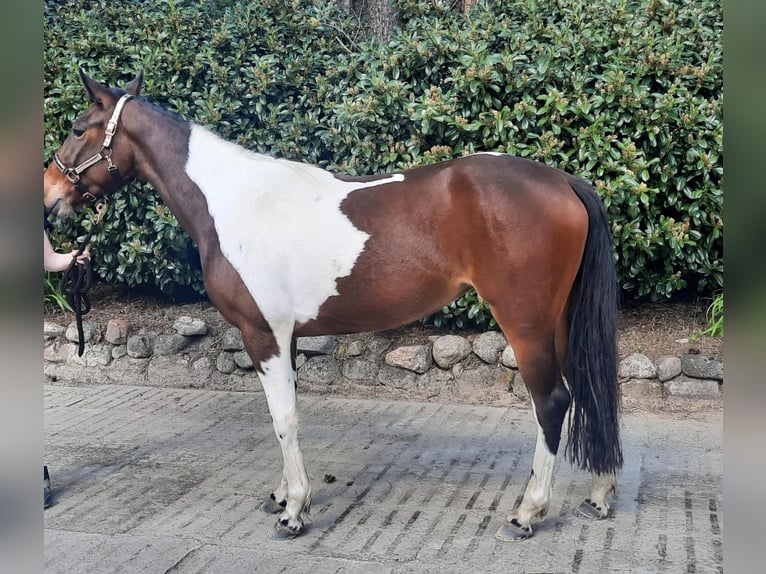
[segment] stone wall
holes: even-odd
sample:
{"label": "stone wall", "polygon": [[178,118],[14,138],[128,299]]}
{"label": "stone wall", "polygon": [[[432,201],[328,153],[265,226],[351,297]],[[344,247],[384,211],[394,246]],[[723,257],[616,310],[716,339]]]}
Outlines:
{"label": "stone wall", "polygon": [[[328,336],[299,338],[297,342],[298,381],[301,387],[321,391],[384,387],[424,398],[503,404],[527,402],[527,395],[512,349],[499,332],[487,332],[467,337],[453,334],[426,337],[414,344],[401,345],[380,334],[365,334],[337,337]],[[234,390],[261,390],[260,384],[237,328],[229,327],[216,331],[200,318],[180,317],[163,334],[136,329],[119,319],[111,319],[104,326],[84,320],[85,351],[82,357],[77,355],[78,334],[74,322],[66,327],[50,322],[44,322],[44,372],[48,380],[92,384],[103,383]],[[634,353],[620,362],[619,374],[624,400],[629,403],[643,402],[655,405],[677,397],[707,400],[720,400],[724,364],[720,358],[698,355],[662,358],[655,364],[642,354]]]}

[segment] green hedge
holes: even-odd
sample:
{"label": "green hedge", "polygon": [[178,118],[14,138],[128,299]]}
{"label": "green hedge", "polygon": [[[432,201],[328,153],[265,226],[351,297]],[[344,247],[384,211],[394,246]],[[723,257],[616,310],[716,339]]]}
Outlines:
{"label": "green hedge", "polygon": [[[499,150],[539,160],[592,180],[608,207],[616,244],[615,256],[622,288],[628,297],[658,299],[678,293],[709,294],[722,287],[722,12],[718,1],[610,0],[599,2],[536,0],[481,2],[466,16],[425,1],[399,0],[401,25],[387,46],[361,40],[357,22],[340,12],[335,1],[293,1],[289,9],[279,0],[223,1],[101,2],[77,1],[45,3],[45,154],[48,159],[69,131],[72,120],[88,106],[76,75],[78,65],[106,83],[125,83],[140,69],[146,70],[145,96],[251,149],[356,174],[391,171],[483,150]],[[134,184],[120,193],[93,245],[98,274],[109,282],[156,286],[168,294],[183,288],[203,291],[195,246],[148,187]],[[473,293],[449,307],[436,321],[486,324],[491,316]],[[62,223],[60,240],[82,228]]]}

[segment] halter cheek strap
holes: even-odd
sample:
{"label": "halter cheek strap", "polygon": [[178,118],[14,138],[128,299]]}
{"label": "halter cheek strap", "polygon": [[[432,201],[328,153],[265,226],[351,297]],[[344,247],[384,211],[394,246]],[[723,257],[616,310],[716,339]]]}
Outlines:
{"label": "halter cheek strap", "polygon": [[115,184],[121,183],[117,166],[113,163],[111,158],[112,152],[111,143],[118,126],[119,119],[125,104],[130,99],[134,97],[130,94],[124,94],[118,101],[111,117],[107,124],[105,131],[105,137],[100,150],[96,154],[74,167],[67,167],[59,157],[57,153],[54,153],[53,160],[56,166],[81,194],[86,199],[95,201],[96,197],[91,194],[86,187],[80,180],[80,175],[88,169],[104,160],[107,160],[107,168]]}

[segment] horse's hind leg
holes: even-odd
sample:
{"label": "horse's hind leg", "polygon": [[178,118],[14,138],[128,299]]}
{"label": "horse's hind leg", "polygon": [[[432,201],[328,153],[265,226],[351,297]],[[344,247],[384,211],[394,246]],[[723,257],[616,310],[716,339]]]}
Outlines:
{"label": "horse's hind leg", "polygon": [[[608,497],[616,492],[617,482],[615,473],[600,474],[592,471],[592,485],[588,496],[575,512],[579,516],[590,519],[602,519],[607,517],[609,509]],[[556,334],[556,350],[561,371],[566,372],[566,351],[568,343],[569,322],[563,319],[559,324]]]}
{"label": "horse's hind leg", "polygon": [[526,336],[509,330],[505,333],[515,352],[520,371],[530,394],[537,426],[537,438],[531,473],[521,504],[507,517],[507,524],[500,527],[495,536],[504,541],[525,539],[532,535],[531,521],[544,518],[548,511],[553,483],[555,462],[560,440],[562,425],[571,400],[569,392],[563,382],[556,357],[553,333],[542,335]]}
{"label": "horse's hind leg", "polygon": [[615,493],[617,484],[615,473],[599,474],[593,471],[592,476],[592,484],[589,495],[581,504],[576,511],[579,516],[590,519],[601,519],[606,518],[609,512],[609,508],[608,499],[609,495]]}

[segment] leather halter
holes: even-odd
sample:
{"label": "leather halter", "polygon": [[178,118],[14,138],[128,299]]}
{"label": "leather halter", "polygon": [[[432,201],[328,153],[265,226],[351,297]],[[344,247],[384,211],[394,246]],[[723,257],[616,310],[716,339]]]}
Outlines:
{"label": "leather halter", "polygon": [[107,125],[105,131],[105,137],[101,148],[98,152],[75,167],[67,167],[59,157],[57,153],[54,153],[53,159],[56,166],[81,194],[86,199],[94,202],[97,198],[90,193],[85,185],[80,181],[80,175],[88,169],[104,160],[108,163],[108,170],[115,184],[121,183],[117,166],[111,161],[112,150],[111,145],[112,139],[116,131],[119,119],[126,102],[135,96],[129,94],[124,94],[119,100]]}

